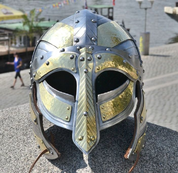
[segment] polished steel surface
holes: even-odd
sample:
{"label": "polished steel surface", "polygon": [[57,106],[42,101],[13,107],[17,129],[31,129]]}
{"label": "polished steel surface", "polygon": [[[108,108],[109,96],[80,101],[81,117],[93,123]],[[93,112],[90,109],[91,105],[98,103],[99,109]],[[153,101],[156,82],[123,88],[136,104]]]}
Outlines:
{"label": "polished steel surface", "polygon": [[[39,86],[40,97],[42,102],[47,110],[54,116],[55,116],[65,121],[70,121],[71,111],[71,106],[63,102],[58,99],[53,95],[48,92],[44,86],[44,84],[42,83],[40,83]],[[66,118],[67,117],[69,118]]]}

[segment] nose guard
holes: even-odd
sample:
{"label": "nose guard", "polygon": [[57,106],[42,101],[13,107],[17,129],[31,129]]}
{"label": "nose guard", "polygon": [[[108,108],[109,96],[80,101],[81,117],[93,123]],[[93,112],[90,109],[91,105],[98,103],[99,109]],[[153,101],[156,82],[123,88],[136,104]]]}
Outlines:
{"label": "nose guard", "polygon": [[88,48],[84,48],[80,50],[81,53],[78,59],[78,63],[79,75],[80,76],[78,92],[77,105],[77,109],[74,122],[73,131],[73,140],[74,142],[77,146],[83,153],[88,154],[94,147],[98,142],[99,140],[99,131],[97,126],[97,122],[96,109],[94,103],[94,99],[95,99],[93,91],[92,75],[93,67],[93,58],[91,54],[86,49]]}

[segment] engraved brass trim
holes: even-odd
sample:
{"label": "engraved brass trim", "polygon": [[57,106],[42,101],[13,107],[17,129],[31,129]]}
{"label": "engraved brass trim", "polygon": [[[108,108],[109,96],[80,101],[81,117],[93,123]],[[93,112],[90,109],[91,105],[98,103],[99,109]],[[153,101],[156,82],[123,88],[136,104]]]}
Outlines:
{"label": "engraved brass trim", "polygon": [[[74,69],[72,71],[76,72],[75,67],[75,61],[76,55],[74,55],[74,57],[71,61],[70,57],[71,53],[63,53],[61,54],[60,54],[53,56],[46,61],[37,71],[34,79],[37,80],[44,76],[46,74],[55,69],[60,68],[65,68],[71,70],[73,67]],[[46,63],[48,60],[49,64],[50,65],[46,65]]]}
{"label": "engraved brass trim", "polygon": [[146,112],[145,99],[144,100],[144,104],[143,108],[140,119],[140,123],[141,123],[145,120],[146,116]]}
{"label": "engraved brass trim", "polygon": [[124,92],[119,95],[113,99],[100,105],[100,109],[102,121],[104,122],[113,118],[119,114],[120,113],[124,111],[129,104],[132,98],[133,92],[133,85],[134,83],[130,81],[129,85],[128,86],[124,91]]}
{"label": "engraved brass trim", "polygon": [[[84,48],[79,51],[81,51],[81,55],[78,59],[79,73],[80,77],[79,86],[79,95],[77,112],[75,128],[75,137],[74,135],[75,140],[80,147],[81,148],[87,152],[94,146],[97,141],[97,132],[96,121],[94,105],[92,89],[92,78],[93,62],[93,58],[91,61],[87,61],[87,57],[91,55],[85,52],[88,52],[86,48]],[[80,57],[84,57],[85,61],[80,61]],[[88,71],[84,72],[85,69],[89,70]]]}
{"label": "engraved brass trim", "polygon": [[68,47],[69,46],[73,46],[73,34],[74,30],[73,27],[70,26],[66,24],[62,23],[57,23],[44,35],[45,36],[41,39],[50,43],[58,48]]}
{"label": "engraved brass trim", "polygon": [[33,110],[31,100],[32,94],[30,92],[29,96],[30,100],[30,106],[31,120],[36,124],[38,123],[34,120],[37,120],[37,118]]}
{"label": "engraved brass trim", "polygon": [[128,39],[131,39],[131,37],[123,30],[121,26],[114,21],[110,21],[112,22],[108,22],[103,24],[98,27],[98,46],[111,47],[113,47],[124,41]]}
{"label": "engraved brass trim", "polygon": [[144,133],[139,139],[137,143],[136,147],[134,151],[135,152],[133,153],[140,152],[144,144],[146,133]]}
{"label": "engraved brass trim", "polygon": [[[71,110],[72,110],[71,106],[59,100],[49,93],[44,86],[44,84],[42,83],[40,83],[39,86],[40,97],[42,101],[42,102],[45,107],[50,113],[56,117],[57,117],[63,120],[68,122],[69,120],[70,122],[71,114]],[[67,119],[65,118],[68,117]]]}
{"label": "engraved brass trim", "polygon": [[[46,148],[47,150],[47,148],[44,143],[42,139],[40,138],[34,133],[35,138],[37,142],[40,147],[41,151],[44,151]],[[49,153],[49,152],[50,151],[46,152]]]}
{"label": "engraved brass trim", "polygon": [[124,72],[130,76],[135,79],[138,79],[138,76],[136,71],[128,62],[124,63],[122,58],[119,56],[114,54],[106,53],[101,53],[102,59],[98,60],[97,57],[97,55],[95,55],[96,61],[96,65],[95,72],[100,72],[102,70],[110,68],[116,68]]}

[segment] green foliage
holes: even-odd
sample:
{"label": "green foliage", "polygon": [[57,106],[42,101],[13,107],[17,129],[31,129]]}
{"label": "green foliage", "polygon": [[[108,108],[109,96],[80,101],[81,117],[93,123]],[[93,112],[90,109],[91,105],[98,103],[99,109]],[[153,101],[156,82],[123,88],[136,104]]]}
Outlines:
{"label": "green foliage", "polygon": [[46,20],[44,18],[40,18],[41,12],[36,12],[36,11],[34,8],[33,11],[32,9],[28,15],[27,16],[23,10],[20,10],[25,14],[22,16],[23,20],[23,26],[28,28],[26,29],[28,30],[22,31],[28,36],[30,40],[30,46],[32,42],[32,40],[33,38],[35,33],[37,33],[41,35],[43,31],[42,27],[38,26],[39,22]]}

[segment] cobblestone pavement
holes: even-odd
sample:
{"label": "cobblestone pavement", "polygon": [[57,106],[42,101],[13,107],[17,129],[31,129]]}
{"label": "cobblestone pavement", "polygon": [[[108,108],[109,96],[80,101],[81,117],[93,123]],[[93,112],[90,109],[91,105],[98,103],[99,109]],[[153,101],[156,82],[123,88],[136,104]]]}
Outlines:
{"label": "cobblestone pavement", "polygon": [[25,84],[25,87],[21,87],[21,82],[19,78],[17,78],[17,82],[15,86],[15,89],[11,89],[10,86],[12,86],[14,81],[15,72],[11,72],[0,74],[0,109],[8,108],[11,107],[23,104],[28,102],[28,96],[30,91],[29,89],[30,83],[29,70],[22,70],[21,73],[22,78]]}
{"label": "cobblestone pavement", "polygon": [[159,125],[178,131],[178,70],[177,66],[178,62],[178,44],[172,44],[170,45],[166,45],[154,48],[151,49],[149,56],[144,56],[142,57],[144,65],[145,71],[144,81],[145,83],[144,89],[146,93],[145,98],[146,98],[147,112],[147,121]]}

